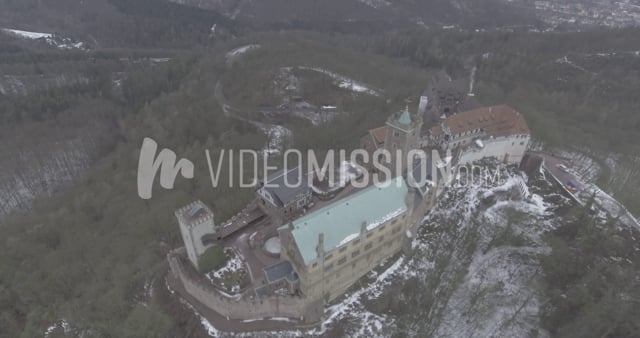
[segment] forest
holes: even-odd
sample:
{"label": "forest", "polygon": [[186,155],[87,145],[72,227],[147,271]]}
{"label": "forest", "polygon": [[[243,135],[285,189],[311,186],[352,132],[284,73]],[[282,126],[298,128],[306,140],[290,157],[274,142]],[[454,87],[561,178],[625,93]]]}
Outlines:
{"label": "forest", "polygon": [[[252,191],[221,187],[211,190],[204,155],[205,148],[214,154],[222,148],[262,148],[267,136],[254,125],[226,116],[213,94],[218,80],[226,83],[225,94],[236,103],[252,109],[266,102],[270,92],[259,85],[273,75],[272,69],[289,66],[319,65],[382,89],[385,97],[358,97],[345,94],[339,103],[351,113],[319,127],[293,118],[284,125],[294,133],[293,145],[302,149],[352,148],[367,129],[380,125],[388,114],[422,93],[432,72],[442,69],[457,77],[468,76],[470,64],[477,66],[476,95],[483,104],[509,103],[525,115],[536,138],[548,144],[603,154],[612,149],[619,154],[637,158],[640,133],[640,58],[627,51],[640,50],[640,32],[637,28],[567,33],[487,32],[403,29],[382,30],[343,26],[323,29],[303,24],[265,28],[239,27],[213,11],[196,10],[172,4],[148,10],[149,1],[110,1],[117,11],[111,24],[122,23],[122,32],[109,34],[104,27],[98,33],[108,37],[109,46],[84,52],[56,50],[34,42],[17,41],[0,35],[0,73],[24,79],[74,73],[83,80],[67,85],[39,85],[18,94],[0,94],[0,141],[13,129],[34,124],[32,135],[56,135],[50,128],[83,128],[96,120],[103,128],[91,133],[102,141],[90,167],[77,181],[52,195],[36,198],[29,209],[16,211],[0,221],[0,337],[36,337],[62,319],[71,324],[73,332],[56,329],[53,336],[138,337],[184,336],[201,326],[197,318],[184,315],[178,303],[167,301],[165,254],[182,243],[172,210],[200,198],[215,209],[216,222],[225,221],[252,197]],[[574,221],[549,238],[553,251],[544,263],[549,301],[545,310],[544,327],[557,336],[589,336],[591,331],[614,337],[637,331],[638,305],[625,298],[638,292],[624,288],[639,268],[637,254],[629,252],[622,236],[594,226],[585,215],[577,215]],[[178,180],[175,190],[156,189],[151,200],[140,200],[135,192],[138,153],[143,137],[153,137],[160,145],[196,162],[195,180]],[[225,64],[225,52],[250,42],[269,47],[247,56],[229,72]],[[634,177],[616,191],[632,212],[640,212]],[[335,95],[319,79],[308,76],[313,93],[319,102]],[[633,267],[612,265],[597,258],[616,255],[629,258]],[[227,33],[217,37],[209,35],[212,21],[224,27]],[[610,326],[601,326],[605,320],[593,321],[597,315],[611,320]],[[154,57],[168,57],[168,62],[151,62]],[[149,289],[161,296],[148,298]],[[577,267],[588,266],[589,271],[575,271]],[[603,51],[614,54],[608,58],[600,55]]]}

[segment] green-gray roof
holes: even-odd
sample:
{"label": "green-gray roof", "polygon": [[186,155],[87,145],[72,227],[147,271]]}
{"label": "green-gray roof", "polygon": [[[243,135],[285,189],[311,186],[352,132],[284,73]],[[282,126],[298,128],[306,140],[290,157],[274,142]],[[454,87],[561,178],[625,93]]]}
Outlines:
{"label": "green-gray roof", "polygon": [[400,116],[398,120],[401,124],[407,125],[411,124],[411,120],[410,113],[409,114],[408,110],[405,110]]}
{"label": "green-gray roof", "polygon": [[[329,252],[359,236],[364,221],[368,231],[387,221],[407,211],[407,206],[405,200],[408,190],[403,177],[399,177],[379,186],[374,185],[354,194],[339,200],[332,204],[293,221],[293,228],[292,233],[306,266],[317,259],[317,253],[316,249],[320,232],[324,234],[324,252]],[[284,225],[279,229],[285,229],[289,225]]]}

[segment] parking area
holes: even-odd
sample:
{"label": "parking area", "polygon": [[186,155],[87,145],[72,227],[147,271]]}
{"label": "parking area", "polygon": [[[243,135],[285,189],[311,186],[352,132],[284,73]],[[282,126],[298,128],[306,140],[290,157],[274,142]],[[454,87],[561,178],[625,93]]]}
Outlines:
{"label": "parking area", "polygon": [[528,154],[538,156],[542,158],[544,168],[562,187],[573,199],[582,204],[582,201],[578,198],[577,194],[585,189],[586,185],[576,173],[571,168],[569,164],[571,159],[566,158],[550,153],[539,151],[529,151]]}

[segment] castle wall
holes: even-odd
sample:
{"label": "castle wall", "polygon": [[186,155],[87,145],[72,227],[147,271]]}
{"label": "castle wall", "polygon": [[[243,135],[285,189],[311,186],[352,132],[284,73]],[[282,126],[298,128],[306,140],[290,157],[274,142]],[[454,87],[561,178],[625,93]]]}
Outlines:
{"label": "castle wall", "polygon": [[530,140],[530,136],[520,137],[520,135],[511,135],[513,136],[495,138],[482,141],[484,146],[481,148],[474,146],[470,146],[462,151],[457,165],[464,165],[479,160],[483,158],[494,157],[509,164],[518,164],[522,159],[527,149]]}
{"label": "castle wall", "polygon": [[194,275],[193,271],[189,271],[189,267],[184,266],[179,258],[172,252],[167,256],[171,272],[176,279],[180,281],[186,292],[210,309],[227,318],[240,320],[251,319],[258,319],[274,317],[300,318],[307,323],[314,323],[319,321],[323,313],[323,305],[317,300],[293,296],[264,296],[251,299],[245,297],[237,299],[225,296],[212,285]]}

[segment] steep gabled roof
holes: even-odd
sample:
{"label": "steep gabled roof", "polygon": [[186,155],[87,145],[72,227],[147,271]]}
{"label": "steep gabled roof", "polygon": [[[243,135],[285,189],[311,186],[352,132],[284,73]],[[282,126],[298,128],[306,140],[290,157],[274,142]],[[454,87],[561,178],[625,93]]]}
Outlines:
{"label": "steep gabled roof", "polygon": [[370,135],[373,137],[376,144],[381,144],[385,142],[386,134],[386,130],[387,130],[385,126],[381,127],[369,130]]}
{"label": "steep gabled roof", "polygon": [[301,167],[297,167],[292,169],[278,171],[268,176],[262,183],[264,187],[274,198],[279,207],[286,205],[300,195],[308,192],[310,188],[308,182],[307,174],[303,171]]}

